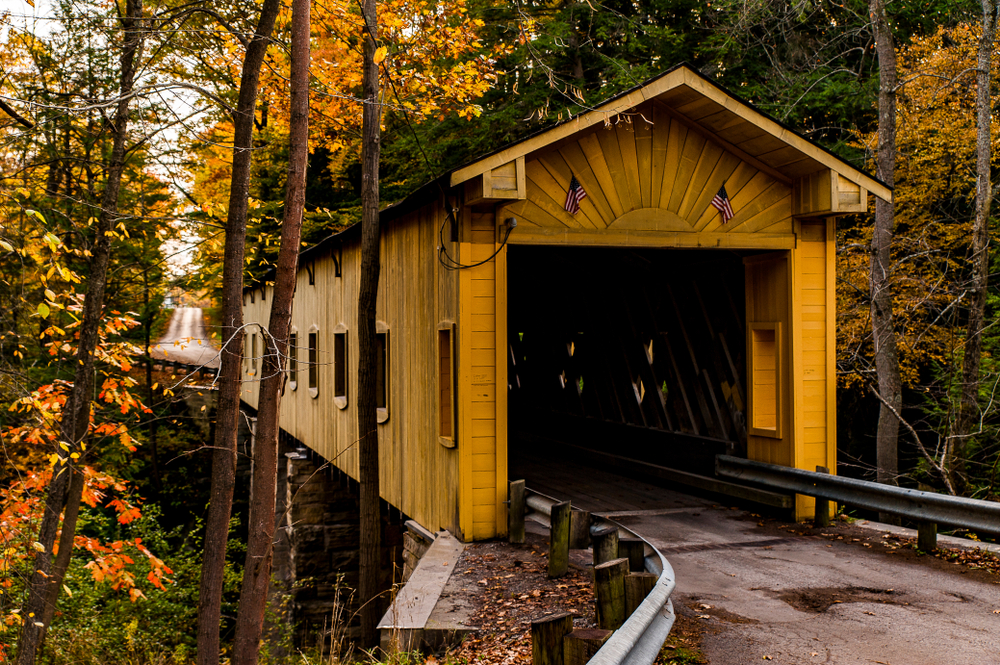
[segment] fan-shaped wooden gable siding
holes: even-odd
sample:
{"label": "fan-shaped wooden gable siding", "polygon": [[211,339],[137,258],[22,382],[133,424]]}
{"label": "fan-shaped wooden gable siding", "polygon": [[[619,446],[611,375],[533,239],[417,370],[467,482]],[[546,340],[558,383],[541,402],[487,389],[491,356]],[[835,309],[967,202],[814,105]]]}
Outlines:
{"label": "fan-shaped wooden gable siding", "polygon": [[[513,243],[570,242],[584,244],[790,248],[792,239],[792,188],[789,180],[777,178],[769,168],[754,164],[725,148],[694,124],[656,100],[639,107],[634,114],[614,116],[608,125],[596,127],[525,157],[526,199],[506,206],[505,213],[517,217],[517,231],[510,236]],[[574,175],[587,193],[576,215],[565,211],[566,192]],[[710,203],[724,184],[736,216],[724,225],[719,211]]]}

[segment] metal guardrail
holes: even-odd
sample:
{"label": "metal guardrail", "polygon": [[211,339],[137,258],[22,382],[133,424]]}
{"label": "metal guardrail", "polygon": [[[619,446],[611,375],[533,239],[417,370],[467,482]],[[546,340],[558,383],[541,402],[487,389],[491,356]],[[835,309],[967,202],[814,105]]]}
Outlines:
{"label": "metal guardrail", "polygon": [[[675,587],[674,573],[667,559],[650,543],[629,529],[607,518],[597,519],[643,541],[652,553],[645,557],[646,571],[659,575],[656,583],[644,600],[589,661],[587,665],[651,665],[660,651],[675,621],[671,595]],[[549,517],[552,506],[558,501],[527,489],[526,505],[528,509]],[[605,525],[595,524],[590,527],[592,532],[601,530]]]}
{"label": "metal guardrail", "polygon": [[1000,534],[1000,503],[933,493],[759,462],[719,454],[716,458],[716,473],[722,476],[748,481],[799,494],[841,502],[852,506],[901,516],[922,523],[941,524],[994,534]]}

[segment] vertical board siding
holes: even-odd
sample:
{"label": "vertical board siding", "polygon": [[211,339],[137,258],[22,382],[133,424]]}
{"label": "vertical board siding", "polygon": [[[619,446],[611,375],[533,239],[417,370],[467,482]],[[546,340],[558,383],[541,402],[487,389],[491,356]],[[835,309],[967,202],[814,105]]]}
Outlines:
{"label": "vertical board siding", "polygon": [[[818,466],[825,466],[835,473],[835,433],[830,424],[834,417],[832,396],[835,392],[835,379],[831,379],[834,369],[835,349],[831,348],[835,313],[830,305],[832,238],[824,221],[804,221],[800,223],[799,243],[793,254],[794,273],[793,287],[797,300],[798,317],[797,330],[793,331],[796,359],[800,368],[800,383],[795,392],[795,413],[798,444],[795,459],[795,466],[812,471]],[[801,519],[810,516],[814,510],[814,500],[799,496],[796,502],[796,516]]]}
{"label": "vertical board siding", "polygon": [[[383,499],[431,530],[446,528],[458,530],[458,454],[440,444],[436,389],[438,378],[438,330],[442,322],[457,322],[457,275],[442,268],[437,256],[438,234],[445,211],[436,201],[384,226],[381,244],[381,263],[377,317],[381,329],[388,330],[389,348],[388,377],[388,419],[378,425],[380,456],[380,488]],[[287,383],[281,406],[281,428],[353,478],[358,479],[357,433],[357,304],[360,264],[360,244],[352,237],[342,241],[340,277],[336,276],[333,248],[324,253],[307,255],[314,265],[315,285],[309,285],[306,265],[300,266],[291,324],[300,337],[298,380],[295,391]],[[333,331],[340,325],[347,331],[348,379],[347,407],[341,410],[333,403]],[[314,399],[308,390],[305,342],[311,326],[317,330],[319,353],[318,394]],[[270,289],[263,303],[258,293],[254,303],[245,300],[244,315],[247,323],[266,323],[273,297]],[[247,376],[244,364],[244,402],[256,408],[258,386],[253,377]],[[457,244],[448,242],[449,252],[457,257]]]}
{"label": "vertical board siding", "polygon": [[[793,438],[790,403],[791,369],[788,335],[783,332],[789,330],[790,316],[790,297],[789,252],[775,252],[745,259],[746,285],[747,358],[755,354],[752,332],[752,324],[779,324],[781,333],[777,335],[778,344],[773,347],[778,367],[777,386],[755,385],[753,379],[748,380],[749,422],[753,423],[758,399],[764,404],[777,406],[779,421],[775,423],[780,434],[780,438],[749,433],[747,455],[748,459],[790,466],[793,460]],[[756,393],[759,388],[766,392],[761,396]]]}
{"label": "vertical board siding", "polygon": [[[494,212],[469,212],[463,222],[462,264],[487,263],[460,271],[460,295],[461,309],[459,317],[460,419],[459,449],[461,457],[461,526],[464,537],[477,540],[494,537],[500,532],[498,528],[497,435],[497,278],[496,259],[491,257],[497,249]],[[534,180],[552,178],[548,170],[536,162],[536,167],[528,170],[528,189]]]}

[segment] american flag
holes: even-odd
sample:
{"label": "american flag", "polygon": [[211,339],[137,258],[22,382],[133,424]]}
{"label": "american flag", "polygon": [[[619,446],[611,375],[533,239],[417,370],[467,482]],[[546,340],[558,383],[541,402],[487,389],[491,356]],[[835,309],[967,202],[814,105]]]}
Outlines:
{"label": "american flag", "polygon": [[734,217],[734,212],[731,206],[730,200],[727,193],[724,184],[720,188],[720,189],[711,202],[711,205],[720,211],[722,215],[724,224]]}
{"label": "american flag", "polygon": [[567,212],[574,214],[580,210],[580,203],[587,195],[574,174],[571,179],[564,207]]}

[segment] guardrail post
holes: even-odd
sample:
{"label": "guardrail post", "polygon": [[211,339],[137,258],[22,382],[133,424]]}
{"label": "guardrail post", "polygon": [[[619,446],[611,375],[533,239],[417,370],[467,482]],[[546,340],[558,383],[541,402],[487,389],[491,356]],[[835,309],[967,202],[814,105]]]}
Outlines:
{"label": "guardrail post", "polygon": [[597,532],[592,534],[593,559],[595,568],[599,565],[618,558],[619,538],[617,527],[607,527]]}
{"label": "guardrail post", "polygon": [[635,611],[655,585],[658,578],[657,574],[642,572],[630,572],[625,579],[625,596],[626,616],[630,616]]}
{"label": "guardrail post", "polygon": [[629,570],[632,572],[643,572],[645,569],[645,559],[644,542],[641,538],[628,537],[619,539],[618,552],[620,556],[629,559]]}
{"label": "guardrail post", "polygon": [[550,578],[560,577],[568,573],[569,537],[570,533],[571,503],[567,501],[556,504],[551,507],[550,524],[550,537],[548,574]]}
{"label": "guardrail post", "polygon": [[917,546],[920,550],[929,552],[937,549],[936,541],[937,537],[937,524],[933,522],[918,522],[918,539]]}
{"label": "guardrail post", "polygon": [[[815,500],[815,508],[814,525],[817,527],[828,527],[830,523],[830,505],[828,499],[816,497]],[[821,473],[828,474],[829,470],[827,467],[816,465],[816,472]]]}
{"label": "guardrail post", "polygon": [[595,628],[579,628],[573,630],[563,638],[564,652],[564,665],[584,665],[594,656],[613,633],[612,631]]}
{"label": "guardrail post", "polygon": [[564,637],[573,630],[572,620],[573,616],[567,612],[560,612],[531,622],[532,650],[533,665],[564,665]]}
{"label": "guardrail post", "polygon": [[570,533],[570,549],[586,549],[590,544],[590,533],[591,515],[590,511],[573,510],[571,514]]}
{"label": "guardrail post", "polygon": [[509,530],[509,542],[516,544],[523,544],[525,541],[525,480],[509,481],[509,504],[508,508]]}
{"label": "guardrail post", "polygon": [[620,558],[600,564],[594,567],[597,622],[600,628],[608,630],[616,630],[623,624],[626,618],[625,607],[625,578],[628,572],[628,559]]}

